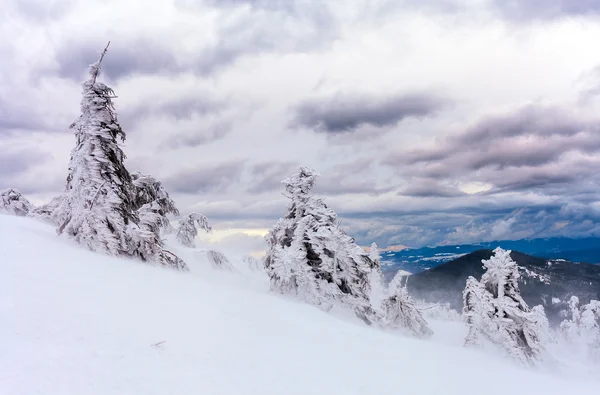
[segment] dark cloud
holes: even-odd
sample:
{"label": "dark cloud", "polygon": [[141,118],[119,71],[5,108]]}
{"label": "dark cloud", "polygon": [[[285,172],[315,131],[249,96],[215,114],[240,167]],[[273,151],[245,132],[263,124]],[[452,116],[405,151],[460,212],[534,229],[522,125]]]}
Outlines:
{"label": "dark cloud", "polygon": [[512,113],[485,119],[463,132],[449,137],[433,148],[402,152],[385,160],[389,165],[419,165],[419,172],[423,175],[437,168],[441,176],[468,171],[474,171],[489,167],[500,169],[511,167],[534,167],[555,162],[568,152],[594,153],[600,150],[600,122],[581,119],[559,108],[541,107],[529,107]]}
{"label": "dark cloud", "polygon": [[195,130],[190,132],[179,132],[165,139],[165,145],[171,148],[192,147],[196,147],[208,144],[221,139],[231,132],[232,128],[231,122],[220,122],[207,127],[199,127]]}
{"label": "dark cloud", "polygon": [[581,17],[600,16],[600,3],[596,0],[493,0],[493,6],[505,17],[514,20],[522,21],[554,19],[568,17]]}
{"label": "dark cloud", "polygon": [[28,131],[38,129],[46,129],[43,121],[43,117],[38,116],[37,111],[21,104],[16,100],[5,99],[0,96],[0,135],[15,133],[21,131]]}
{"label": "dark cloud", "polygon": [[253,194],[257,194],[276,191],[283,191],[282,181],[291,176],[298,170],[299,164],[289,161],[263,161],[252,166],[251,171],[251,180],[246,191]]}
{"label": "dark cloud", "polygon": [[435,180],[427,179],[414,179],[407,181],[409,185],[401,189],[397,194],[401,196],[418,197],[454,197],[463,195],[465,193],[456,188],[445,185]]}
{"label": "dark cloud", "polygon": [[[113,40],[103,64],[103,71],[107,78],[114,80],[137,74],[160,75],[173,75],[181,73],[191,73],[205,77],[231,66],[241,57],[265,53],[306,51],[322,47],[337,36],[336,25],[326,7],[316,7],[301,1],[297,5],[273,2],[256,2],[250,11],[239,13],[234,17],[227,13],[218,16],[215,30],[212,35],[212,40],[203,47],[192,50],[181,50],[165,41],[160,31],[152,32],[156,37],[106,37],[102,39],[88,37],[74,39],[68,42],[61,43],[56,52],[59,75],[78,81],[83,78],[88,66],[99,58],[100,53],[108,40]],[[176,6],[190,15],[207,12],[206,4],[196,1],[178,0]],[[213,5],[228,6],[220,2]]]}
{"label": "dark cloud", "polygon": [[16,14],[24,19],[36,22],[43,22],[49,20],[53,20],[62,17],[67,14],[72,7],[74,0],[3,0],[3,7],[7,7],[10,11],[11,7],[16,13]]}
{"label": "dark cloud", "polygon": [[[177,73],[184,68],[178,63],[173,51],[162,45],[159,41],[148,38],[125,39],[112,40],[107,53],[102,62],[102,73],[108,78],[114,80],[136,74],[154,74]],[[111,37],[106,37],[106,41],[94,39],[65,42],[57,49],[56,58],[58,65],[58,72],[60,76],[78,81],[84,80],[89,65],[97,61],[102,51]]]}
{"label": "dark cloud", "polygon": [[339,93],[331,98],[310,100],[298,105],[295,111],[295,118],[293,122],[297,126],[307,127],[319,132],[335,134],[350,132],[363,125],[370,125],[376,127],[384,127],[393,126],[405,119],[411,117],[417,118],[431,116],[443,108],[446,102],[437,96],[417,93],[413,94],[397,94],[392,96],[379,98],[352,94],[343,94]]}
{"label": "dark cloud", "polygon": [[18,148],[4,147],[0,146],[0,177],[5,178],[17,178],[17,177],[31,168],[47,161],[51,157],[47,153],[32,149],[24,148]]}
{"label": "dark cloud", "polygon": [[159,97],[146,100],[135,106],[132,106],[119,113],[122,118],[127,118],[127,121],[133,123],[154,116],[158,117],[165,116],[172,118],[177,121],[188,121],[195,117],[214,115],[221,113],[228,106],[228,102],[212,99],[210,94],[207,93],[201,96],[181,96],[171,99],[165,99],[160,97],[160,92],[154,92]]}
{"label": "dark cloud", "polygon": [[205,193],[216,193],[223,192],[230,188],[232,183],[238,182],[242,174],[244,167],[244,161],[231,161],[220,164],[212,165],[199,165],[197,168],[185,170],[178,173],[172,174],[165,178],[165,185],[174,191],[180,193],[188,194]]}

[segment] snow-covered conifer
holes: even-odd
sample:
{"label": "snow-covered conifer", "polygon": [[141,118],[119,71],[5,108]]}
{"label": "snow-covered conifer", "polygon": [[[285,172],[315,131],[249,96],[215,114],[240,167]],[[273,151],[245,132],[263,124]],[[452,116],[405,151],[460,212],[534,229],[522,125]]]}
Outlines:
{"label": "snow-covered conifer", "polygon": [[258,271],[263,270],[264,266],[259,260],[254,257],[249,255],[244,255],[243,260],[244,264],[250,269],[254,271]]}
{"label": "snow-covered conifer", "polygon": [[402,284],[402,274],[397,274],[392,282],[390,282],[388,293],[389,296],[383,300],[381,311],[382,315],[381,324],[385,327],[403,329],[418,337],[428,337],[433,333],[412,299],[408,293],[407,289]]}
{"label": "snow-covered conifer", "polygon": [[569,301],[569,305],[571,318],[564,321],[560,324],[560,329],[569,344],[584,350],[593,360],[600,361],[600,301],[594,300],[580,308],[579,299],[573,295]]}
{"label": "snow-covered conifer", "polygon": [[374,306],[378,306],[382,303],[386,296],[386,289],[385,285],[384,278],[381,268],[381,258],[379,253],[379,249],[376,243],[374,241],[370,248],[369,253],[369,257],[375,264],[369,275],[370,289],[371,291],[370,296],[371,304]]}
{"label": "snow-covered conifer", "polygon": [[369,252],[369,258],[375,263],[379,266],[380,264],[381,258],[378,246],[374,241],[371,245]]}
{"label": "snow-covered conifer", "polygon": [[357,315],[369,324],[373,313],[369,299],[370,289],[369,274],[376,265],[369,257],[365,250],[356,244],[339,226],[336,213],[327,206],[323,201],[312,196],[310,192],[318,175],[314,170],[302,166],[298,174],[283,181],[287,196],[292,201],[285,217],[280,219],[267,236],[269,248],[265,261],[265,267],[271,281],[272,289],[285,293],[295,294],[303,298],[308,302],[328,309],[335,300],[352,307]]}
{"label": "snow-covered conifer", "polygon": [[469,277],[463,296],[464,304],[463,312],[470,329],[465,342],[466,345],[478,344],[480,334],[498,346],[502,348],[512,357],[522,362],[531,362],[540,358],[544,350],[544,341],[547,337],[547,331],[548,323],[542,307],[537,307],[531,310],[520,295],[518,284],[519,274],[517,265],[510,257],[510,250],[504,250],[498,247],[494,251],[494,255],[488,260],[482,261],[486,270],[479,283],[474,277]]}
{"label": "snow-covered conifer", "polygon": [[107,49],[105,49],[99,61],[91,65],[89,70],[90,78],[82,84],[81,116],[71,125],[76,137],[76,145],[72,152],[64,197],[52,216],[61,220],[57,232],[67,234],[93,251],[101,251],[113,255],[131,256],[178,268],[184,267],[180,260],[168,258],[172,255],[163,251],[159,231],[161,226],[165,226],[166,211],[160,200],[150,202],[147,195],[151,193],[150,183],[138,179],[138,186],[124,165],[125,156],[116,139],[125,140],[125,134],[118,122],[112,99],[115,97],[112,89],[97,80],[100,73],[101,62]]}
{"label": "snow-covered conifer", "polygon": [[180,220],[176,235],[177,240],[183,245],[191,248],[195,248],[195,243],[194,241],[198,234],[198,229],[202,229],[209,233],[212,231],[207,218],[203,215],[198,213],[191,213]]}
{"label": "snow-covered conifer", "polygon": [[29,214],[29,216],[42,219],[51,223],[57,226],[61,225],[67,218],[60,218],[56,215],[58,214],[57,210],[65,196],[60,195],[54,198],[49,202],[33,209]]}
{"label": "snow-covered conifer", "polygon": [[35,208],[18,190],[11,188],[0,191],[0,213],[4,213],[19,216],[26,216]]}
{"label": "snow-covered conifer", "polygon": [[220,269],[233,270],[233,266],[229,260],[222,252],[214,250],[207,250],[207,257],[209,261],[215,268]]}

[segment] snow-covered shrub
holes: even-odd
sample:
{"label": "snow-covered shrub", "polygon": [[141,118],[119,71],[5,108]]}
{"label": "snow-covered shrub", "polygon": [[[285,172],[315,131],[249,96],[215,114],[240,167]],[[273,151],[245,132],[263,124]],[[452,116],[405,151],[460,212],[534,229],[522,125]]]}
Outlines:
{"label": "snow-covered shrub", "polygon": [[219,251],[213,250],[208,250],[206,253],[209,261],[213,266],[215,268],[220,269],[233,270],[233,266],[229,260],[224,254]]}
{"label": "snow-covered shrub", "polygon": [[373,313],[369,300],[370,290],[369,275],[376,265],[369,257],[365,250],[356,244],[339,226],[336,213],[321,200],[313,197],[310,192],[318,175],[314,170],[303,167],[296,175],[283,181],[287,195],[291,202],[286,215],[280,219],[266,237],[269,247],[265,260],[265,269],[270,278],[272,289],[282,293],[287,293],[299,296],[309,303],[317,305],[324,309],[329,309],[336,300],[351,307],[362,320],[370,324]]}
{"label": "snow-covered shrub", "polygon": [[62,195],[54,198],[49,202],[33,209],[29,214],[30,217],[39,218],[49,222],[56,226],[58,226],[64,222],[67,218],[59,218],[57,214],[57,210],[61,203],[64,197]]}
{"label": "snow-covered shrub", "polygon": [[[83,83],[83,97],[81,101],[81,116],[70,126],[75,133],[76,145],[72,152],[64,197],[54,211],[53,217],[58,220],[58,234],[66,234],[93,251],[100,251],[113,255],[136,257],[176,268],[186,267],[179,259],[173,259],[169,253],[163,252],[160,228],[166,225],[166,214],[173,209],[161,201],[161,188],[156,189],[155,181],[141,177],[133,178],[123,164],[125,156],[116,139],[125,140],[125,134],[118,122],[113,103],[114,93],[111,88],[97,81],[105,49],[99,61],[91,65],[89,70],[90,78]],[[153,193],[158,200],[149,198]]]}
{"label": "snow-covered shrub", "polygon": [[460,313],[455,310],[451,308],[450,303],[426,303],[418,301],[417,300],[416,305],[419,310],[424,318],[433,319],[441,321],[452,321],[459,322],[461,321],[461,317]]}
{"label": "snow-covered shrub", "polygon": [[0,213],[4,213],[19,216],[26,216],[35,208],[18,190],[11,188],[0,191]]}
{"label": "snow-covered shrub", "polygon": [[253,271],[260,271],[264,269],[264,266],[261,261],[260,261],[254,257],[249,255],[246,255],[243,257],[243,261],[246,266]]}
{"label": "snow-covered shrub", "polygon": [[370,299],[372,306],[380,306],[384,299],[385,299],[387,290],[386,289],[385,282],[383,274],[381,270],[380,261],[380,256],[378,247],[376,243],[372,243],[369,253],[369,258],[373,261],[375,265],[371,271],[369,275],[369,280],[371,292],[370,295]]}
{"label": "snow-covered shrub", "polygon": [[407,289],[402,284],[401,277],[402,273],[396,275],[390,283],[388,290],[388,295],[382,302],[380,315],[380,323],[383,327],[390,328],[395,328],[405,330],[417,337],[429,337],[434,333],[429,327],[415,303],[408,293]]}
{"label": "snow-covered shrub", "polygon": [[204,215],[197,213],[191,213],[180,220],[176,235],[177,240],[183,245],[191,248],[195,248],[195,243],[194,241],[198,234],[198,228],[205,230],[207,232],[211,232],[212,230],[211,226],[209,225],[208,220]]}
{"label": "snow-covered shrub", "polygon": [[580,306],[579,300],[576,296],[572,296],[569,301],[570,318],[563,321],[560,325],[560,332],[568,344],[584,352],[595,361],[600,361],[600,301],[592,300],[587,304],[581,307]]}
{"label": "snow-covered shrub", "polygon": [[544,352],[544,341],[549,338],[548,323],[542,305],[530,310],[520,294],[518,284],[519,274],[517,265],[510,257],[510,250],[504,250],[498,247],[494,251],[494,255],[488,260],[482,261],[486,270],[480,281],[469,276],[463,295],[464,306],[463,314],[469,327],[469,332],[465,341],[465,345],[478,345],[480,336],[483,336],[499,347],[505,350],[513,358],[524,363],[530,363],[541,358]]}

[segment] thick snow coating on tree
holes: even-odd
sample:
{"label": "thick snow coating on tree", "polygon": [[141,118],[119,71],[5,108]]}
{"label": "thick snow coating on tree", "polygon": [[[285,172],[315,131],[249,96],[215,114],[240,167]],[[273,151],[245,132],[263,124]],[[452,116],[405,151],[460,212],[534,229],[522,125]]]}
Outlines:
{"label": "thick snow coating on tree", "polygon": [[318,175],[314,170],[304,167],[296,175],[283,181],[287,196],[291,201],[287,215],[280,219],[266,237],[269,247],[265,260],[265,268],[271,280],[272,289],[279,292],[297,295],[308,302],[319,306],[324,309],[330,309],[334,301],[338,301],[353,308],[357,315],[366,322],[370,322],[373,314],[369,299],[370,289],[369,275],[376,264],[360,246],[339,227],[336,213],[332,210],[320,199],[314,198],[310,193]]}
{"label": "thick snow coating on tree", "polygon": [[245,255],[243,258],[243,261],[250,270],[255,271],[260,271],[264,269],[264,266],[261,261],[254,257],[249,255]]}
{"label": "thick snow coating on tree", "polygon": [[213,230],[212,229],[206,216],[198,213],[191,213],[180,220],[176,235],[176,239],[183,245],[191,248],[195,248],[195,243],[194,241],[198,234],[198,228],[202,229],[209,233]]}
{"label": "thick snow coating on tree", "polygon": [[64,197],[63,195],[54,198],[49,202],[35,208],[30,212],[29,216],[42,219],[51,223],[55,225],[55,226],[59,226],[66,221],[66,217],[59,217],[57,214],[57,210],[61,204]]}
{"label": "thick snow coating on tree", "polygon": [[35,208],[18,190],[11,188],[0,191],[0,213],[4,213],[19,216],[26,216]]}
{"label": "thick snow coating on tree", "polygon": [[209,261],[214,268],[218,269],[233,270],[233,266],[229,259],[222,252],[214,250],[208,250],[206,253]]}
{"label": "thick snow coating on tree", "polygon": [[510,250],[504,250],[498,247],[494,251],[494,255],[488,260],[482,261],[486,270],[479,282],[473,277],[468,277],[463,296],[464,305],[463,313],[470,330],[465,341],[465,345],[479,345],[481,335],[503,349],[513,358],[524,363],[531,363],[541,358],[544,352],[544,344],[549,338],[549,326],[543,309],[540,305],[530,310],[519,293],[518,282],[519,274],[517,265],[510,256]]}
{"label": "thick snow coating on tree", "polygon": [[381,315],[380,322],[384,327],[402,329],[417,337],[429,337],[434,333],[429,327],[415,303],[409,295],[406,287],[402,285],[402,278],[405,277],[398,273],[389,284],[388,293],[388,297],[383,300],[381,307]]}
{"label": "thick snow coating on tree", "polygon": [[579,300],[576,296],[572,296],[569,301],[570,318],[563,321],[560,326],[561,333],[567,342],[571,345],[577,348],[579,352],[587,353],[590,358],[594,361],[600,361],[600,301],[596,300],[591,300],[588,304],[581,306]]}
{"label": "thick snow coating on tree", "polygon": [[81,101],[81,116],[71,125],[76,137],[76,145],[71,154],[65,194],[52,216],[59,224],[58,232],[66,234],[93,251],[100,251],[113,255],[130,256],[176,268],[185,268],[185,264],[178,258],[163,250],[160,229],[168,224],[167,213],[177,213],[175,206],[159,183],[151,177],[138,174],[132,176],[124,166],[125,155],[117,142],[118,138],[125,141],[125,134],[118,122],[112,101],[114,94],[113,90],[104,84],[97,81],[100,71],[100,61],[90,66],[90,78],[83,83],[83,97]]}

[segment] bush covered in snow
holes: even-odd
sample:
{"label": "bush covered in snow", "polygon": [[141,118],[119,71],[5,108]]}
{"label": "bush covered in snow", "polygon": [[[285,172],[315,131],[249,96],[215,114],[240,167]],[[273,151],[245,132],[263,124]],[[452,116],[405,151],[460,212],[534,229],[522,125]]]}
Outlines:
{"label": "bush covered in snow", "polygon": [[568,344],[575,347],[579,352],[583,351],[596,362],[600,362],[600,301],[596,300],[592,300],[586,305],[580,306],[579,299],[573,295],[569,301],[569,312],[570,318],[563,321],[560,326],[560,331],[563,337]]}
{"label": "bush covered in snow", "polygon": [[0,213],[4,213],[19,216],[26,216],[35,208],[18,190],[11,188],[0,191]]}
{"label": "bush covered in snow", "polygon": [[544,351],[544,342],[549,336],[549,326],[543,309],[540,305],[530,310],[520,294],[518,284],[519,274],[517,265],[510,257],[510,250],[504,250],[498,247],[494,251],[494,255],[488,260],[482,261],[486,270],[480,281],[469,276],[463,295],[464,303],[463,313],[469,328],[469,332],[465,341],[465,345],[478,345],[482,336],[506,351],[512,358],[524,363],[530,363],[541,358]]}
{"label": "bush covered in snow", "polygon": [[250,270],[255,271],[260,271],[264,269],[264,265],[261,261],[254,257],[249,255],[245,255],[243,258],[244,263]]}
{"label": "bush covered in snow", "polygon": [[222,252],[214,250],[208,250],[206,253],[209,261],[214,268],[220,269],[233,270],[233,265],[229,260]]}

